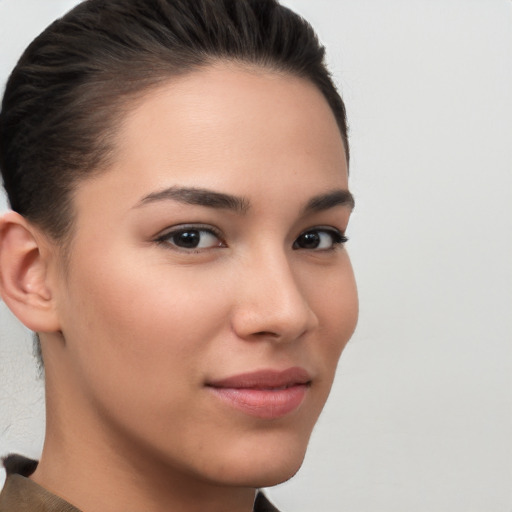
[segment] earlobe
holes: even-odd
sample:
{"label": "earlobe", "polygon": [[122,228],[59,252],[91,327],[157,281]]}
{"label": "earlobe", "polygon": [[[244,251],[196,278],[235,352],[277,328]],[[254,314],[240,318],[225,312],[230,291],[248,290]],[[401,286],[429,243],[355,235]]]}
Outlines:
{"label": "earlobe", "polygon": [[0,294],[4,302],[25,326],[36,332],[54,332],[59,330],[59,325],[55,308],[55,303],[51,288],[48,282],[47,262],[43,256],[36,234],[36,229],[20,215],[11,211],[0,217]]}

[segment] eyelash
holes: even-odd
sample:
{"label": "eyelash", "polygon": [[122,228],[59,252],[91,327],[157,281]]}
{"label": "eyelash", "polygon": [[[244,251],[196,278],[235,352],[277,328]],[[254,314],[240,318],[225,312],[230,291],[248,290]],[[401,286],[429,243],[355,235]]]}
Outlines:
{"label": "eyelash", "polygon": [[[178,226],[158,236],[155,240],[158,244],[170,246],[174,249],[188,253],[197,253],[216,248],[224,248],[228,246],[223,239],[221,232],[211,226],[195,225]],[[335,228],[319,226],[305,230],[297,237],[292,246],[293,250],[309,250],[317,252],[324,252],[333,251],[344,245],[348,240],[344,233]],[[201,244],[201,234],[205,233],[214,237],[218,240],[218,244],[213,244],[207,247],[187,247],[181,246],[173,239],[178,236],[188,234],[191,242],[197,241]],[[331,243],[330,247],[300,247],[299,242],[302,237],[302,242],[308,243],[307,237],[313,235],[309,241],[316,242],[320,245],[325,242],[320,234],[326,234],[331,238]],[[181,241],[187,241],[187,238]]]}
{"label": "eyelash", "polygon": [[[336,250],[336,249],[345,244],[348,240],[344,233],[337,229],[330,227],[314,227],[302,232],[297,238],[294,242],[293,247],[296,250],[330,251]],[[330,235],[331,241],[331,246],[327,248],[317,248],[317,247],[310,249],[306,247],[301,247],[303,248],[297,246],[298,241],[301,237],[305,237],[312,234],[317,235],[320,233]],[[321,242],[321,236],[320,238],[320,244]]]}
{"label": "eyelash", "polygon": [[[156,238],[156,242],[160,244],[170,246],[176,250],[193,253],[198,253],[209,249],[218,248],[222,248],[227,246],[222,237],[222,234],[216,229],[211,226],[195,225],[183,225],[175,227],[171,230],[165,232]],[[205,248],[188,247],[180,247],[177,243],[172,241],[173,238],[187,233],[191,234],[193,232],[202,233],[202,234],[206,233],[215,237],[220,242],[216,245]],[[200,242],[201,237],[199,237]]]}

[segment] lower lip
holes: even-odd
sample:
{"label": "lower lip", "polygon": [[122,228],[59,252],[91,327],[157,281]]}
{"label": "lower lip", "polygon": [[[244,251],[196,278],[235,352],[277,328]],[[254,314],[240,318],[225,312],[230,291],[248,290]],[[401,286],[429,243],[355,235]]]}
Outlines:
{"label": "lower lip", "polygon": [[276,419],[287,415],[298,409],[303,402],[309,386],[305,384],[300,384],[289,387],[285,389],[273,389],[235,388],[209,387],[220,399],[239,410],[251,416],[266,419]]}

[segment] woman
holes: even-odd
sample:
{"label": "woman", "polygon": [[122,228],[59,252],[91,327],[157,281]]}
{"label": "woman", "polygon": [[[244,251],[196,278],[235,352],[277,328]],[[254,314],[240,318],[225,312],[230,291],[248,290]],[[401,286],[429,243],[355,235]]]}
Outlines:
{"label": "woman", "polygon": [[329,393],[339,356],[356,326],[357,298],[352,270],[343,242],[354,200],[348,189],[348,144],[344,106],[323,64],[323,50],[309,24],[272,0],[87,0],[52,25],[29,46],[8,81],[0,117],[1,168],[12,211],[5,214],[0,223],[0,286],[2,298],[16,316],[39,336],[46,377],[47,430],[39,463],[11,455],[5,461],[8,477],[0,499],[0,511],[42,510],[123,511],[225,511],[276,510],[257,489],[289,479],[300,467],[311,431]]}

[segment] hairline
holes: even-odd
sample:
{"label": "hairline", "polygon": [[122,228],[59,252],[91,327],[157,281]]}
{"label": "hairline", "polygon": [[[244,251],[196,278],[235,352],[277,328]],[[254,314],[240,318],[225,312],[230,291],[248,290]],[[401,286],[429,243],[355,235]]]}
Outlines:
{"label": "hairline", "polygon": [[[108,171],[114,160],[119,146],[119,135],[123,124],[128,118],[130,113],[136,110],[150,94],[164,88],[177,80],[183,79],[207,69],[212,69],[219,65],[231,66],[249,73],[259,74],[267,73],[279,76],[297,78],[310,84],[319,92],[326,103],[336,122],[346,156],[348,151],[336,114],[319,85],[306,75],[269,61],[244,59],[225,56],[207,56],[202,63],[191,66],[187,69],[178,71],[172,69],[166,74],[156,74],[145,85],[134,91],[117,96],[118,102],[114,107],[108,123],[111,127],[113,145],[96,167],[90,169],[74,180],[67,196],[68,223],[63,233],[57,237],[48,232],[44,227],[40,226],[41,231],[49,236],[51,240],[59,249],[62,259],[64,277],[68,273],[72,248],[76,231],[76,211],[74,207],[74,195],[82,183],[92,180]],[[347,157],[345,156],[348,173],[349,165]]]}

